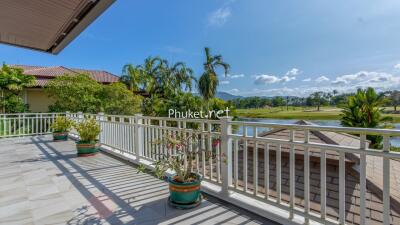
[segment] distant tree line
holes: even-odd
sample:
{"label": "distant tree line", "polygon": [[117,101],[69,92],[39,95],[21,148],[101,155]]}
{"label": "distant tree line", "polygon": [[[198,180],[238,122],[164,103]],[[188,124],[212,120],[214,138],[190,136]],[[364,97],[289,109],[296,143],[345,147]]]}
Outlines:
{"label": "distant tree line", "polygon": [[[331,92],[315,92],[311,94],[307,97],[285,96],[265,97],[251,97],[239,98],[231,100],[230,101],[236,108],[241,109],[257,108],[276,107],[292,106],[307,107],[314,107],[319,111],[321,106],[332,106],[341,107],[346,104],[349,97],[354,95],[357,93],[342,93],[340,94],[335,90]],[[383,102],[383,106],[390,106],[394,107],[394,112],[397,112],[397,106],[400,106],[400,91],[395,90],[393,91],[382,92],[377,95],[382,96]]]}

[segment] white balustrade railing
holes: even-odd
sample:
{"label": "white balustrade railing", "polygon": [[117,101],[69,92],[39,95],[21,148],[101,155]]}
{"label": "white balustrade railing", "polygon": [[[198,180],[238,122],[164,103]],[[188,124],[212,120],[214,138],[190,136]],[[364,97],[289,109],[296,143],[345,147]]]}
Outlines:
{"label": "white balustrade railing", "polygon": [[[367,188],[367,160],[371,157],[381,160],[381,164],[375,166],[381,170],[382,209],[380,217],[383,224],[394,224],[391,194],[391,161],[400,159],[400,153],[390,151],[390,137],[400,136],[400,130],[352,128],[305,125],[289,125],[236,121],[226,118],[219,120],[205,120],[150,117],[140,115],[130,116],[95,114],[67,113],[67,116],[79,122],[87,118],[96,118],[101,126],[100,143],[136,157],[138,163],[142,160],[154,162],[177,150],[168,148],[163,140],[168,136],[181,134],[196,137],[192,139],[193,143],[191,151],[199,152],[195,159],[194,171],[202,175],[206,181],[219,185],[222,191],[222,196],[229,196],[229,193],[238,193],[288,211],[287,219],[294,221],[294,218],[300,216],[304,219],[303,223],[318,222],[324,224],[344,224],[349,223],[366,224],[371,216],[370,194]],[[358,145],[339,145],[315,141],[315,132],[333,132],[350,136],[358,141]],[[17,121],[27,124],[36,124],[47,120],[38,118],[54,118],[55,114],[32,114],[34,119],[27,119],[27,115]],[[367,135],[383,136],[383,149],[370,149]],[[357,221],[351,221],[347,215],[352,206],[348,199],[353,197],[359,212]],[[348,191],[348,179],[349,170],[359,171],[353,183],[358,189],[352,193]],[[262,130],[283,130],[284,136],[270,137]],[[35,125],[33,131],[25,134],[41,134],[47,132],[46,128],[35,130],[39,125]],[[330,199],[333,184],[337,200],[334,206]],[[349,163],[348,154],[357,157],[358,163]],[[15,121],[7,116],[5,120],[6,128]],[[15,130],[5,136],[14,136]],[[314,196],[317,191],[319,199]]]}
{"label": "white balustrade railing", "polygon": [[59,113],[16,113],[14,114],[0,114],[0,137],[13,137],[31,135],[38,135],[47,134],[52,132],[51,125],[55,119],[59,115],[66,115]]}

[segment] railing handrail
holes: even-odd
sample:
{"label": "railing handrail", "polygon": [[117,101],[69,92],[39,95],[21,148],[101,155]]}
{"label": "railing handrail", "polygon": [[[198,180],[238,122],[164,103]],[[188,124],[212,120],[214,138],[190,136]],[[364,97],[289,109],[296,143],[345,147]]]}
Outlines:
{"label": "railing handrail", "polygon": [[[234,125],[250,127],[267,128],[273,128],[277,129],[282,128],[292,130],[298,130],[321,131],[326,131],[347,133],[356,134],[368,134],[381,135],[400,136],[400,130],[394,129],[370,128],[346,127],[333,126],[313,125],[284,124],[273,123],[259,122],[237,121],[230,121],[229,124]],[[187,123],[203,123],[222,124],[221,120],[199,119],[175,118],[165,117],[147,116],[139,115],[138,118],[145,119],[156,120],[179,121],[184,121]],[[129,118],[133,118],[136,116],[124,115],[110,115],[106,114],[103,116],[108,117]],[[83,114],[86,115],[91,115],[93,116],[98,114]]]}
{"label": "railing handrail", "polygon": [[246,126],[256,126],[262,128],[262,127],[273,128],[283,128],[293,130],[299,129],[298,130],[321,131],[330,131],[347,133],[366,134],[377,134],[395,136],[400,136],[400,130],[392,129],[369,128],[344,127],[334,126],[307,125],[287,124],[268,123],[260,122],[233,121],[229,123],[233,125]]}

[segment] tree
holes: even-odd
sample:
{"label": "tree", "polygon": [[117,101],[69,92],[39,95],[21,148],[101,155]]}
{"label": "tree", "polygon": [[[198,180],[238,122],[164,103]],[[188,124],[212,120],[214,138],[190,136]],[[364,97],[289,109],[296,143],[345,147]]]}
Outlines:
{"label": "tree", "polygon": [[391,105],[394,107],[394,111],[397,112],[397,107],[400,103],[400,91],[394,90],[389,93],[389,97]]}
{"label": "tree", "polygon": [[324,92],[314,92],[314,93],[310,95],[310,99],[311,98],[313,103],[317,106],[317,111],[320,111],[320,107],[322,103],[323,93]]}
{"label": "tree", "polygon": [[55,100],[55,103],[49,107],[49,111],[62,112],[69,111],[74,112],[97,113],[102,111],[101,104],[100,93],[103,86],[85,74],[74,75],[72,76],[67,74],[62,76],[57,77],[49,82],[46,86],[45,90],[49,96]]}
{"label": "tree", "polygon": [[[358,89],[356,95],[348,97],[347,103],[343,107],[341,118],[341,124],[346,127],[352,127],[373,128],[382,127],[383,123],[391,121],[391,117],[381,117],[382,110],[380,107],[384,104],[384,100],[383,96],[378,95],[373,88],[370,87],[365,90],[361,89]],[[367,139],[371,141],[371,147],[379,148],[383,137],[379,136],[368,135]]]}
{"label": "tree", "polygon": [[207,101],[215,96],[218,84],[219,84],[219,80],[218,79],[216,69],[221,66],[224,71],[226,77],[229,71],[230,65],[224,62],[222,56],[220,55],[213,56],[210,52],[210,49],[206,47],[205,52],[206,60],[204,64],[204,71],[200,78],[198,82],[198,90],[201,96]]}
{"label": "tree", "polygon": [[0,85],[2,101],[1,102],[1,106],[3,113],[23,112],[27,110],[28,108],[24,103],[20,96],[21,92],[24,88],[33,86],[36,82],[35,76],[25,75],[23,74],[23,70],[19,68],[12,68],[7,66],[4,63],[0,71]]}
{"label": "tree", "polygon": [[158,95],[155,97],[167,97],[182,90],[188,91],[192,91],[192,84],[195,79],[192,69],[186,66],[186,64],[182,62],[178,62],[171,64],[166,60],[159,57],[148,57],[142,65],[138,66],[134,66],[130,64],[125,65],[123,69],[123,75],[120,80],[127,85],[129,89],[135,92],[140,91],[145,91],[152,97]]}
{"label": "tree", "polygon": [[272,100],[272,106],[275,107],[283,106],[287,103],[285,103],[285,99],[283,97],[277,96],[276,98],[275,96]]}
{"label": "tree", "polygon": [[124,84],[120,83],[115,83],[108,85],[104,85],[102,89],[100,94],[101,104],[102,111],[107,114],[120,115],[133,115],[140,112],[141,108],[142,98],[134,94],[126,88]]}
{"label": "tree", "polygon": [[123,83],[115,83],[108,85],[103,85],[98,83],[87,75],[85,74],[70,76],[72,75],[66,75],[60,76],[50,81],[46,86],[46,91],[50,97],[54,99],[55,103],[49,107],[49,111],[63,112],[67,111],[76,112],[93,113],[104,112],[108,114],[133,115],[135,113],[140,112],[141,106],[141,97],[138,96],[129,91]]}
{"label": "tree", "polygon": [[128,89],[132,91],[136,91],[136,92],[141,90],[146,81],[146,79],[143,73],[141,66],[135,66],[132,64],[126,64],[123,68],[122,75],[120,79],[121,82],[127,85]]}

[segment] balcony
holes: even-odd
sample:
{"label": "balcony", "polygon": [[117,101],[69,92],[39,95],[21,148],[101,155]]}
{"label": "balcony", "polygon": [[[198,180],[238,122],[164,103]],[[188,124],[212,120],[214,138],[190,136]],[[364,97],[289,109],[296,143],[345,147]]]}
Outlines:
{"label": "balcony", "polygon": [[[127,223],[142,224],[180,224],[242,224],[246,223],[285,224],[400,224],[400,197],[398,189],[400,180],[398,175],[400,154],[390,151],[390,137],[400,136],[400,131],[390,130],[329,127],[315,126],[304,122],[294,125],[282,125],[232,121],[228,118],[217,121],[205,120],[189,120],[140,116],[90,115],[66,113],[67,116],[79,122],[89,117],[97,119],[103,129],[99,137],[102,153],[94,157],[77,158],[74,142],[52,142],[47,134],[51,132],[50,125],[57,114],[26,114],[2,115],[0,119],[1,132],[0,151],[1,156],[0,187],[0,221],[7,224],[42,223],[93,224],[123,224]],[[168,188],[166,183],[148,174],[138,173],[134,166],[141,164],[153,170],[152,163],[161,157],[167,150],[161,143],[154,141],[171,134],[182,132],[200,137],[193,151],[205,150],[216,153],[216,158],[208,158],[203,155],[197,156],[195,171],[205,176],[202,185],[205,199],[199,208],[184,211],[171,208],[167,204]],[[369,148],[366,135],[383,135],[383,150]],[[70,138],[77,138],[76,132],[71,131]]]}

